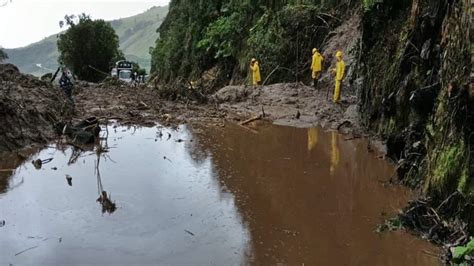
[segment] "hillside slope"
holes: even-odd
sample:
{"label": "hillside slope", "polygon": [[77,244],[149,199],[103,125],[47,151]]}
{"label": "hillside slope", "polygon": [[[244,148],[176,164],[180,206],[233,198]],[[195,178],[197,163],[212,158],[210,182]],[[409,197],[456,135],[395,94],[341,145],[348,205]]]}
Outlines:
{"label": "hillside slope", "polygon": [[[154,7],[141,14],[126,18],[110,21],[120,39],[120,47],[128,59],[138,62],[142,66],[149,70],[151,57],[149,53],[149,48],[153,46],[158,35],[156,31],[165,17],[168,11],[168,6],[163,7]],[[24,73],[32,74],[38,76],[53,71],[57,68],[57,63],[58,53],[56,45],[57,36],[53,35],[46,38],[41,41],[22,48],[12,49],[5,49],[9,57],[6,62],[14,64]]]}

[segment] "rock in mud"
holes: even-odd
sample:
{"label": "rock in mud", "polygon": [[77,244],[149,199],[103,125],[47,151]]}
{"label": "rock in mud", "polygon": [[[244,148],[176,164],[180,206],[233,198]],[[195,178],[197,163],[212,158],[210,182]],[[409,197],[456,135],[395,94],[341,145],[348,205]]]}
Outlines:
{"label": "rock in mud", "polygon": [[220,103],[225,102],[239,102],[245,100],[252,92],[252,88],[247,86],[228,86],[223,88],[216,93],[213,96],[216,101]]}

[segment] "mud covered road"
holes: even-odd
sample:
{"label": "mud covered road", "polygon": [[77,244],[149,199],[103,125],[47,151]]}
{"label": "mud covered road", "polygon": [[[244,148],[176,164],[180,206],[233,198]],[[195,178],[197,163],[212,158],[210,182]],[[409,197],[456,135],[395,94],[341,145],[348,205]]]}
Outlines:
{"label": "mud covered road", "polygon": [[0,66],[0,102],[1,118],[5,126],[0,129],[0,151],[13,150],[33,144],[43,144],[56,137],[53,126],[60,122],[78,121],[90,117],[97,117],[102,123],[112,119],[126,125],[154,125],[157,121],[166,126],[174,126],[185,123],[223,126],[228,122],[237,123],[256,116],[276,124],[300,127],[320,126],[326,128],[356,135],[364,134],[358,121],[358,112],[354,92],[344,90],[341,104],[334,104],[328,99],[332,97],[331,85],[327,84],[318,90],[300,83],[286,84],[277,84],[259,87],[241,86],[230,86],[223,88],[213,95],[206,96],[205,104],[186,99],[171,101],[164,100],[160,95],[159,90],[151,86],[131,87],[115,84],[97,84],[82,82],[76,83],[74,95],[76,106],[74,113],[59,88],[29,75],[21,74],[15,66],[6,64]]}
{"label": "mud covered road", "polygon": [[329,99],[327,89],[318,90],[300,83],[293,84],[278,84],[258,87],[244,86],[229,86],[222,89],[210,96],[207,104],[198,104],[189,100],[172,102],[161,99],[155,89],[147,87],[135,88],[114,88],[90,84],[79,89],[76,95],[77,107],[76,118],[93,116],[105,119],[114,119],[124,124],[137,124],[152,125],[158,120],[167,125],[186,123],[193,124],[205,123],[222,126],[227,122],[240,122],[246,119],[264,114],[264,119],[280,125],[303,127],[320,126],[327,129],[339,130],[345,133],[362,133],[358,118],[356,100],[355,96],[349,95],[343,95],[342,104],[334,104]]}
{"label": "mud covered road", "polygon": [[[174,128],[121,126],[113,124],[103,131],[100,146],[83,151],[54,142],[44,149],[30,151],[22,163],[14,153],[0,160],[0,168],[11,168],[13,172],[0,172],[0,220],[5,222],[0,228],[0,264],[27,265],[104,265],[109,264],[162,265],[388,265],[437,265],[437,248],[405,231],[376,233],[377,225],[398,212],[412,196],[410,191],[400,186],[388,185],[387,181],[395,168],[366,149],[367,142],[363,140],[346,140],[344,136],[316,128],[303,129],[259,123],[250,125],[251,131],[231,123],[224,127],[204,126],[192,129],[184,125]],[[53,158],[38,170],[31,164],[31,160]],[[115,207],[113,208],[99,200],[104,190]]]}

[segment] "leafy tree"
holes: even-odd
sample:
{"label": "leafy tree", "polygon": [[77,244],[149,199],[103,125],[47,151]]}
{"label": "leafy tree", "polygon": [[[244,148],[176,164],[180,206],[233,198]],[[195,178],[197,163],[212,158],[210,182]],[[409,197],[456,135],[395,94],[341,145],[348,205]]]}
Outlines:
{"label": "leafy tree", "polygon": [[135,73],[136,71],[137,75],[145,75],[147,74],[146,69],[142,68],[141,68],[139,64],[135,62],[132,63],[133,67],[132,72]]}
{"label": "leafy tree", "polygon": [[6,59],[8,59],[8,55],[1,49],[0,50],[0,62],[1,62]]}
{"label": "leafy tree", "polygon": [[119,39],[111,25],[103,20],[92,20],[87,14],[80,14],[77,18],[73,15],[69,16],[65,16],[65,22],[60,22],[61,28],[65,23],[70,27],[65,33],[60,35],[58,41],[58,49],[60,53],[59,60],[73,71],[79,79],[93,82],[97,82],[104,78],[104,73],[108,73],[111,67],[116,60],[123,58],[123,54],[119,49]]}
{"label": "leafy tree", "polygon": [[[267,75],[278,66],[277,72],[267,82],[271,83],[276,82],[293,81],[297,78],[309,79],[308,75],[301,74],[307,72],[311,58],[311,51],[313,47],[322,48],[324,38],[329,32],[340,24],[340,20],[334,18],[335,14],[329,15],[327,9],[336,6],[347,5],[352,1],[344,0],[214,0],[205,1],[171,0],[169,12],[159,29],[160,36],[151,52],[152,56],[152,72],[156,73],[164,83],[174,81],[178,77],[191,80],[198,79],[206,70],[217,69],[216,80],[223,83],[214,85],[219,86],[230,80],[237,82],[243,82],[248,75],[248,66],[251,58],[255,57],[259,60],[263,77]],[[354,6],[362,4],[361,0],[352,2]]]}

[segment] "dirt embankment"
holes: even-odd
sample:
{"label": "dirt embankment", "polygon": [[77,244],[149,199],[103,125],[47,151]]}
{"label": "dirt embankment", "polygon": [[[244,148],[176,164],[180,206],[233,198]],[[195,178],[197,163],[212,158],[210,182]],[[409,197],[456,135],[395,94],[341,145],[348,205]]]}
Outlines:
{"label": "dirt embankment", "polygon": [[56,122],[67,113],[68,107],[64,104],[65,100],[61,93],[55,88],[33,76],[21,74],[16,66],[9,64],[0,65],[0,119],[1,123],[0,132],[0,152],[9,151],[14,150],[35,143],[43,143],[49,140],[54,136],[53,127],[54,123]]}

